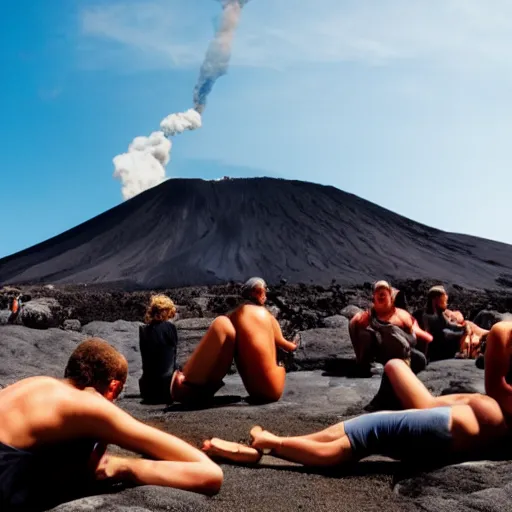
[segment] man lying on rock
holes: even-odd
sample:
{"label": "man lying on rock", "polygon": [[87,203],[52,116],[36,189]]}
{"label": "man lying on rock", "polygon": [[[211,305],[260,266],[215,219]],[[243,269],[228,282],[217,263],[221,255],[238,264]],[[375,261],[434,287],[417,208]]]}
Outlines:
{"label": "man lying on rock", "polygon": [[489,331],[482,329],[472,322],[465,320],[460,311],[452,311],[448,309],[448,295],[444,287],[439,284],[431,288],[427,295],[427,304],[423,319],[423,326],[433,337],[433,341],[428,348],[428,356],[431,361],[456,357],[474,358],[478,355],[482,341],[487,335]]}
{"label": "man lying on rock", "polygon": [[[40,376],[24,379],[0,391],[0,511],[40,509],[52,504],[80,497],[95,480],[123,481],[137,485],[160,485],[212,495],[218,492],[223,480],[222,470],[203,453],[180,439],[140,422],[113,404],[125,384],[128,368],[126,359],[104,340],[92,338],[79,344],[68,361],[63,379]],[[107,444],[115,444],[125,449],[147,455],[151,460],[140,458],[120,458],[105,454]]]}
{"label": "man lying on rock", "polygon": [[391,361],[387,366],[390,377],[397,377],[398,384],[397,389],[404,406],[413,409],[372,413],[353,418],[330,427],[322,431],[299,437],[280,437],[257,426],[251,430],[252,444],[248,446],[215,438],[204,442],[203,450],[210,455],[242,463],[257,463],[264,453],[308,466],[333,466],[356,461],[371,455],[382,455],[414,463],[461,461],[483,456],[492,448],[504,448],[503,440],[511,435],[508,425],[512,412],[512,348],[512,323],[503,322],[494,326],[489,334],[486,352],[485,381],[487,396],[476,394],[461,394],[433,398],[402,359]]}
{"label": "man lying on rock", "polygon": [[393,298],[393,290],[389,282],[380,280],[373,285],[373,303],[371,308],[354,316],[350,322],[349,327],[350,336],[354,349],[357,361],[362,368],[368,367],[374,361],[384,364],[391,359],[396,358],[404,359],[410,363],[415,374],[425,368],[426,360],[423,354],[415,348],[418,340],[428,343],[432,341],[432,336],[420,328],[417,321],[406,311],[395,306]]}
{"label": "man lying on rock", "polygon": [[145,400],[170,403],[174,401],[189,404],[201,404],[209,401],[224,384],[223,380],[235,359],[240,376],[251,399],[257,402],[266,403],[279,400],[285,388],[285,368],[277,364],[277,346],[289,352],[296,350],[297,344],[286,340],[283,336],[279,323],[265,307],[267,286],[263,279],[255,277],[248,280],[242,288],[242,303],[230,313],[216,318],[182,369],[177,369],[176,354],[177,335],[174,326],[165,321],[174,316],[175,306],[169,298],[153,297],[146,316],[147,325],[140,330],[140,344],[143,366],[143,375],[140,381],[141,394]]}

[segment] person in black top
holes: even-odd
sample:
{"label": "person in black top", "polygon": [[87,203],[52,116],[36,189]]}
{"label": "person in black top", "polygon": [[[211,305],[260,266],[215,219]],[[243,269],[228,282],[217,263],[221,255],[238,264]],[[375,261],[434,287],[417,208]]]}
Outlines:
{"label": "person in black top", "polygon": [[169,321],[175,316],[176,308],[172,300],[164,295],[156,295],[151,298],[145,317],[145,324],[139,328],[139,343],[142,360],[143,373],[139,381],[140,392],[145,401],[151,403],[172,403],[170,392],[172,378],[177,368],[176,358],[178,337],[175,325]]}

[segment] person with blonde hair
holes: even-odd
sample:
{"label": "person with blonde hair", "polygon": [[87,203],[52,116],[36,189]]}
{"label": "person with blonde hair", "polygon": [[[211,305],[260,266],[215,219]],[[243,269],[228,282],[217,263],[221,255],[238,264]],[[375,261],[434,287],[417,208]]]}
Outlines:
{"label": "person with blonde hair", "polygon": [[[290,352],[296,350],[298,344],[285,340],[278,322],[264,306],[267,299],[267,286],[263,278],[253,277],[242,285],[242,301],[232,312],[216,317],[182,369],[176,366],[176,335],[174,326],[164,320],[155,320],[141,328],[141,349],[144,371],[140,386],[146,397],[165,403],[205,404],[225,385],[223,381],[234,360],[249,397],[255,402],[264,403],[278,401],[284,391],[286,376],[285,368],[277,363],[277,347]],[[157,304],[162,304],[162,308],[171,311],[170,303],[158,298]],[[153,311],[154,297],[147,311]],[[151,383],[148,391],[145,383]],[[148,319],[156,318],[150,313]],[[151,361],[144,363],[145,358]]]}
{"label": "person with blonde hair", "polygon": [[178,337],[175,325],[169,321],[176,315],[176,308],[173,301],[165,295],[152,295],[145,314],[145,324],[139,328],[139,347],[141,352],[143,373],[139,381],[139,389],[144,400],[151,403],[169,402],[170,392],[171,381],[176,370],[177,360],[176,362]]}

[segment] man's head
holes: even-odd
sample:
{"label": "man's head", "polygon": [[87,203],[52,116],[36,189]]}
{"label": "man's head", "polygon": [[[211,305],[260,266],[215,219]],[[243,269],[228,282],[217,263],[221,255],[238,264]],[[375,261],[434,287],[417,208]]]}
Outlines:
{"label": "man's head", "polygon": [[445,289],[442,285],[437,285],[430,288],[427,295],[427,313],[432,313],[437,310],[444,311],[448,308],[448,295]]}
{"label": "man's head", "polygon": [[127,378],[128,372],[128,365],[126,359],[121,354],[105,341],[99,338],[90,338],[79,344],[70,357],[65,370],[65,378],[69,379],[80,389],[84,389],[87,387],[92,387],[106,398],[112,401],[121,393]]}
{"label": "man's head", "polygon": [[257,277],[252,277],[243,284],[242,289],[242,297],[245,299],[252,300],[262,305],[265,304],[267,298],[266,294],[267,290],[267,286],[265,281],[261,278]]}
{"label": "man's head", "polygon": [[393,307],[393,290],[390,284],[387,281],[381,280],[376,282],[373,286],[373,299],[374,307],[381,310],[390,309]]}

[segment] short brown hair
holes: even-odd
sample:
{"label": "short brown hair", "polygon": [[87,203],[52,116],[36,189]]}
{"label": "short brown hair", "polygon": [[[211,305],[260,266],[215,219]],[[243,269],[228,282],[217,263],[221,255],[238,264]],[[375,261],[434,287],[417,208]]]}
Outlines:
{"label": "short brown hair", "polygon": [[110,383],[114,380],[120,381],[124,385],[126,381],[128,373],[128,364],[124,356],[108,343],[104,340],[100,338],[89,338],[78,345],[70,357],[65,370],[65,378],[71,379],[78,388],[92,387],[102,394],[106,391]]}
{"label": "short brown hair", "polygon": [[175,316],[176,312],[176,308],[174,302],[167,296],[162,294],[151,296],[149,307],[148,305],[145,316],[145,323],[149,324],[153,322],[164,322]]}

